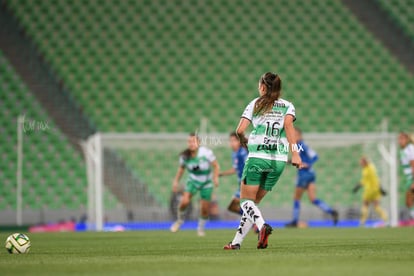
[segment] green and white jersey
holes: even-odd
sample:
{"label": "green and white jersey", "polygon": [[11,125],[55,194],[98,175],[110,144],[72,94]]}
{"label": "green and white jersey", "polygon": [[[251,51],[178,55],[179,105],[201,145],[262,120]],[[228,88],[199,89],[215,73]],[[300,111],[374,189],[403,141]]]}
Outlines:
{"label": "green and white jersey", "polygon": [[188,181],[196,182],[197,184],[202,185],[211,182],[212,178],[212,167],[211,162],[217,159],[211,149],[202,146],[198,149],[196,157],[191,157],[185,160],[182,155],[179,160],[181,166],[186,168],[189,172],[189,176]]}
{"label": "green and white jersey", "polygon": [[403,170],[404,175],[406,175],[406,177],[411,179],[413,175],[412,169],[410,165],[410,161],[414,160],[414,145],[410,143],[405,148],[400,150],[400,159]]}
{"label": "green and white jersey", "polygon": [[284,128],[284,123],[286,115],[293,115],[295,118],[295,109],[292,103],[282,99],[276,100],[272,109],[272,110],[265,114],[259,115],[253,115],[255,102],[260,98],[256,98],[248,104],[241,117],[245,118],[251,121],[254,128],[249,137],[248,145],[249,157],[281,161],[288,161],[289,145]]}

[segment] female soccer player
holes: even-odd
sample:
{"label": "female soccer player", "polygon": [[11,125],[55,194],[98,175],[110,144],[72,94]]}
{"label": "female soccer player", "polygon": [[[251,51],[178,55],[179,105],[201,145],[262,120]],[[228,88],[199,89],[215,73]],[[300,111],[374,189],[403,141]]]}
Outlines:
{"label": "female soccer player", "polygon": [[381,219],[385,222],[387,222],[387,216],[386,212],[382,209],[380,205],[380,201],[382,193],[381,188],[376,170],[374,165],[368,161],[367,157],[362,157],[360,160],[360,164],[362,168],[362,176],[359,184],[353,188],[354,194],[359,188],[363,187],[364,190],[363,195],[363,205],[361,211],[360,226],[364,226],[368,216],[369,205],[373,204],[376,212],[380,215]]}
{"label": "female soccer player", "polygon": [[[259,233],[258,249],[263,249],[268,247],[268,238],[272,231],[272,227],[265,222],[260,210],[257,206],[268,192],[272,190],[282,173],[288,159],[288,154],[290,147],[296,144],[293,123],[295,119],[295,110],[293,104],[285,100],[280,98],[281,90],[281,78],[276,74],[268,72],[260,77],[258,89],[260,96],[249,103],[242,115],[236,131],[242,144],[246,144],[246,139],[244,133],[248,126],[252,123],[254,128],[249,137],[248,144],[248,149],[249,153],[242,175],[240,204],[243,211],[239,226],[237,230],[234,238],[231,242],[224,246],[224,249],[231,250],[239,249],[246,235],[254,223],[258,227]],[[292,151],[292,164],[298,167],[301,167],[301,161],[298,151]]]}
{"label": "female soccer player", "polygon": [[245,163],[248,153],[247,149],[241,145],[239,138],[236,132],[231,132],[229,140],[230,146],[233,150],[232,155],[232,162],[233,168],[220,172],[219,176],[225,176],[232,175],[237,173],[238,181],[238,188],[234,194],[232,200],[229,205],[228,208],[229,211],[237,214],[241,214],[243,213],[240,207],[240,187],[241,179]]}
{"label": "female soccer player", "polygon": [[321,209],[326,213],[332,216],[333,221],[336,226],[338,219],[338,215],[337,211],[333,209],[320,199],[316,198],[316,187],[315,183],[316,177],[315,171],[313,170],[312,166],[318,159],[318,154],[314,151],[303,142],[302,132],[299,128],[295,128],[295,131],[298,142],[298,147],[300,155],[302,162],[302,168],[298,170],[296,187],[294,195],[293,214],[293,219],[290,223],[286,224],[286,227],[297,227],[299,219],[300,211],[300,201],[303,194],[307,189],[309,199],[313,204]]}
{"label": "female soccer player", "polygon": [[191,133],[188,138],[188,148],[181,153],[179,161],[180,165],[173,182],[172,188],[173,192],[177,192],[179,187],[179,182],[186,168],[190,174],[182,197],[178,208],[177,219],[170,228],[171,232],[177,232],[184,222],[184,218],[185,210],[189,204],[194,194],[198,191],[200,191],[200,216],[199,218],[197,232],[199,236],[204,236],[205,232],[204,227],[209,215],[209,210],[213,189],[213,182],[215,187],[218,187],[219,166],[215,156],[211,150],[203,146],[200,146],[200,141],[196,134]]}
{"label": "female soccer player", "polygon": [[398,138],[398,142],[400,146],[400,160],[403,170],[405,177],[406,201],[406,206],[410,211],[410,215],[413,220],[414,218],[414,146],[409,135],[405,132],[401,132]]}

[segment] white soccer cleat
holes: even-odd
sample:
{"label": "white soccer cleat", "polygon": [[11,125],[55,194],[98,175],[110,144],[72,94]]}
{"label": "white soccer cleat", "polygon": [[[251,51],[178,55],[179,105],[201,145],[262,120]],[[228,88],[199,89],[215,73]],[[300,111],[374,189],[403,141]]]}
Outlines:
{"label": "white soccer cleat", "polygon": [[178,231],[183,223],[183,221],[182,220],[178,220],[174,222],[170,228],[170,231],[174,233]]}

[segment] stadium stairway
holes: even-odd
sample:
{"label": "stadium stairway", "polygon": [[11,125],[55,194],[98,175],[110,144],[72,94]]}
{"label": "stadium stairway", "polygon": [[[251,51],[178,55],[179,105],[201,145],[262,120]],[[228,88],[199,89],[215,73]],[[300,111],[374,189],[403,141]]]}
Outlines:
{"label": "stadium stairway", "polygon": [[410,0],[376,0],[381,6],[385,11],[387,11],[392,20],[410,37],[414,44],[414,2]]}
{"label": "stadium stairway", "polygon": [[24,29],[8,10],[4,0],[0,0],[0,38],[0,47],[10,62],[39,101],[48,112],[69,139],[74,147],[80,150],[79,140],[81,140],[96,132],[96,128],[92,123],[84,114],[80,107],[72,97],[61,81],[46,63],[43,55],[39,53],[37,47],[27,35]]}
{"label": "stadium stairway", "polygon": [[[27,36],[25,31],[20,25],[7,8],[5,1],[0,0],[0,48],[4,53],[19,75],[30,90],[59,128],[65,135],[73,148],[83,157],[82,147],[80,142],[92,134],[96,132],[96,127],[85,115],[82,109],[73,98],[70,92],[56,73],[50,67],[31,39]],[[145,189],[146,188],[142,183],[125,164],[123,161],[118,158],[116,153],[111,151],[107,151],[105,156],[110,164],[118,170],[122,172],[123,179],[138,189],[142,189],[141,198],[133,200],[124,198],[132,196],[126,192],[118,189],[117,185],[111,182],[111,168],[104,171],[104,182],[117,197],[116,201],[111,195],[105,194],[105,198],[111,199],[104,201],[108,203],[108,208],[113,208],[118,200],[121,202],[136,202],[136,205],[152,205],[157,206],[155,202]],[[41,193],[37,198],[36,204],[29,204],[27,208],[32,208],[37,209],[44,205],[40,202],[44,201],[46,206],[50,206],[53,208],[58,208],[59,204],[52,205],[46,194]],[[84,173],[85,169],[85,163],[83,161],[75,166]],[[8,181],[13,181],[15,174],[9,176]],[[84,175],[83,184],[86,185],[86,175]],[[80,191],[68,191],[69,195]],[[46,170],[39,166],[38,170]],[[6,205],[10,207],[11,206],[8,202]],[[86,194],[81,197],[85,199]],[[127,208],[132,208],[132,206],[127,206]],[[85,194],[86,190],[81,193]],[[70,207],[74,208],[75,204]]]}
{"label": "stadium stairway", "polygon": [[414,21],[409,22],[410,18],[413,19],[414,6],[413,1],[407,0],[409,1],[369,0],[362,1],[358,0],[341,0],[355,15],[365,27],[369,30],[381,41],[406,68],[414,75]]}
{"label": "stadium stairway", "polygon": [[[81,161],[82,155],[71,147],[66,136],[62,133],[53,120],[46,113],[0,50],[0,104],[2,114],[0,118],[0,150],[1,154],[0,171],[0,211],[16,210],[16,183],[17,159],[16,155],[17,149],[16,145],[17,137],[17,117],[23,114],[23,140],[22,149],[24,157],[23,164],[23,186],[22,190],[24,210],[54,210],[58,209],[67,210],[86,210],[86,172]],[[8,219],[2,213],[2,224]]]}

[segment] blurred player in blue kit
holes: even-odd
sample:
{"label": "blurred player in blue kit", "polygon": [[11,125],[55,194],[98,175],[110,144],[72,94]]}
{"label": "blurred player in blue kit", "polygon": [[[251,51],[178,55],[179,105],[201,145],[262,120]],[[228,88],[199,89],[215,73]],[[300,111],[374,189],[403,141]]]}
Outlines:
{"label": "blurred player in blue kit", "polygon": [[227,208],[231,212],[242,215],[243,213],[240,206],[240,187],[241,179],[246,159],[247,159],[248,153],[247,149],[241,145],[239,138],[235,132],[230,133],[229,142],[231,149],[233,150],[232,155],[232,168],[219,173],[219,176],[226,176],[230,175],[237,174],[238,180],[238,187],[236,191],[233,196],[232,200]]}
{"label": "blurred player in blue kit", "polygon": [[302,136],[302,132],[299,128],[295,127],[295,130],[297,139],[298,149],[302,163],[302,168],[298,169],[297,180],[294,196],[293,209],[293,217],[292,221],[286,224],[286,227],[297,227],[298,225],[300,213],[300,201],[302,196],[305,191],[307,191],[309,199],[314,205],[318,207],[326,213],[332,216],[333,222],[335,226],[338,221],[338,212],[332,208],[324,202],[316,197],[316,187],[315,183],[316,179],[316,174],[312,167],[314,163],[318,160],[318,156],[316,152],[309,147],[309,146],[305,144]]}

